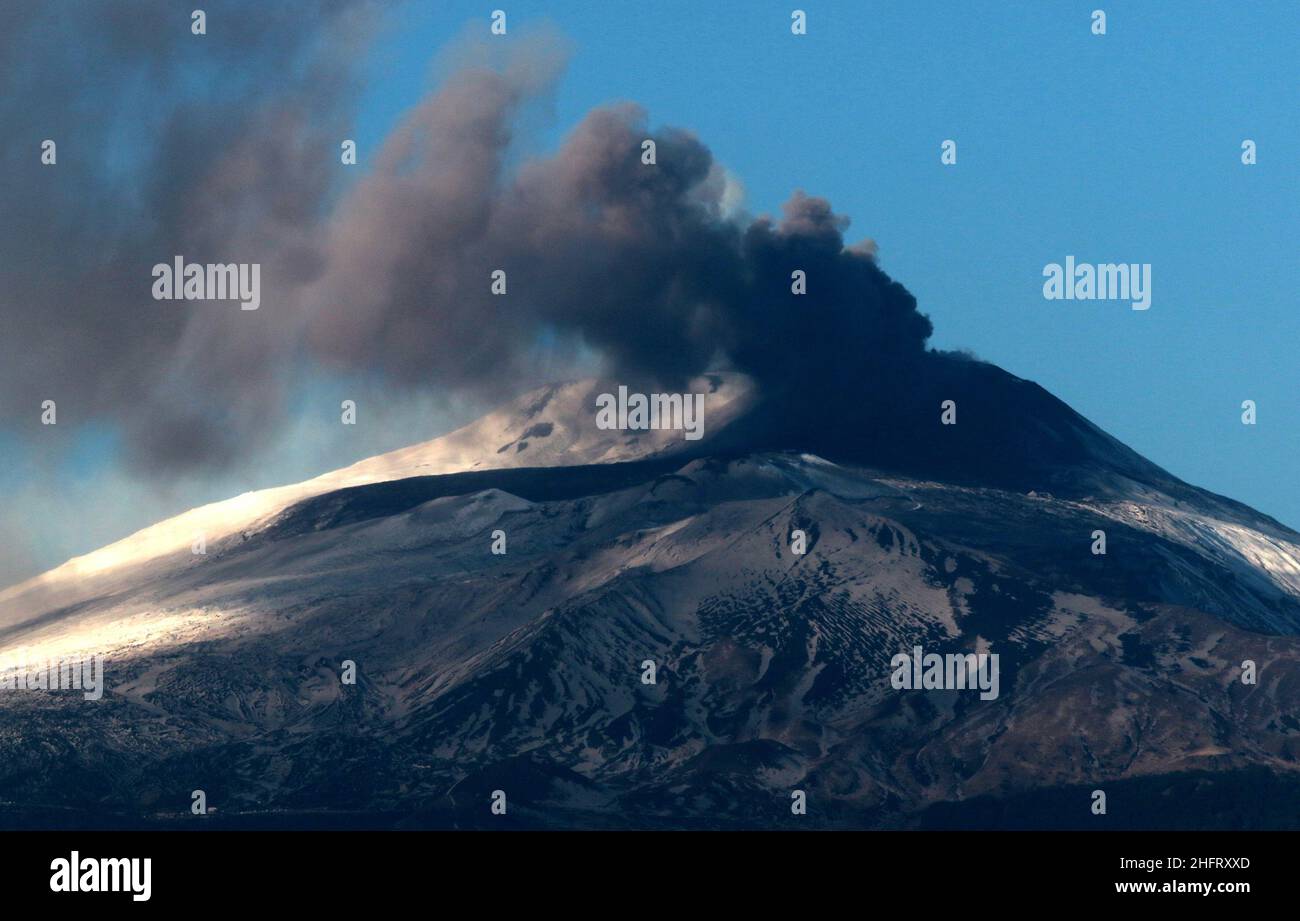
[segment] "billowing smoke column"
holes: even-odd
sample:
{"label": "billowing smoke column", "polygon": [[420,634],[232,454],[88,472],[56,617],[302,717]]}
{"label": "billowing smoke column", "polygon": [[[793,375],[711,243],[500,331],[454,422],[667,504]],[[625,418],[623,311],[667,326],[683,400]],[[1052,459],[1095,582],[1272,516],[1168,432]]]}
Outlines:
{"label": "billowing smoke column", "polygon": [[[632,104],[595,109],[549,157],[518,160],[514,129],[522,110],[554,82],[562,59],[544,43],[523,47],[504,67],[469,66],[454,73],[355,168],[339,166],[339,140],[345,133],[358,4],[339,2],[320,19],[254,3],[240,14],[256,42],[212,35],[187,47],[183,22],[169,38],[111,27],[123,11],[86,10],[85,40],[101,65],[98,83],[79,84],[60,64],[58,27],[39,17],[18,15],[8,35],[47,49],[48,58],[0,46],[4,120],[19,137],[4,159],[17,181],[0,190],[0,207],[14,219],[5,233],[0,308],[11,358],[0,370],[0,412],[25,419],[45,395],[61,397],[80,419],[107,417],[123,427],[140,463],[163,471],[215,464],[271,434],[292,385],[314,375],[365,374],[396,388],[508,396],[532,375],[540,343],[562,356],[596,353],[611,376],[672,386],[694,373],[727,365],[755,376],[763,392],[791,412],[886,396],[916,376],[932,328],[908,292],[880,271],[867,244],[845,245],[845,220],[823,199],[794,193],[779,219],[741,217],[732,212],[733,183],[700,141],[683,132],[647,129],[645,115]],[[150,299],[150,266],[178,255],[193,261],[261,264],[261,308],[248,313],[227,302],[161,302]],[[241,78],[193,97],[167,88],[206,68],[237,67]],[[34,152],[50,132],[62,138],[60,164],[43,172]],[[59,113],[54,126],[38,118],[42,97]],[[642,162],[645,139],[656,141],[655,163]],[[506,294],[493,294],[492,274],[503,270]],[[806,295],[791,291],[795,271],[806,275]],[[304,22],[320,22],[319,34],[297,36]],[[120,98],[132,106],[86,104]]]}
{"label": "billowing smoke column", "polygon": [[[552,156],[526,163],[515,175],[505,175],[512,111],[526,95],[526,83],[514,74],[477,71],[463,74],[409,117],[379,156],[378,167],[339,205],[323,255],[324,272],[306,293],[308,305],[335,305],[316,314],[307,335],[318,353],[345,364],[384,363],[395,376],[453,386],[479,386],[506,378],[541,335],[551,331],[600,351],[614,374],[671,381],[707,369],[723,357],[764,383],[815,382],[868,366],[896,365],[921,355],[931,328],[910,295],[878,269],[867,246],[845,247],[843,233],[846,223],[825,200],[795,193],[778,222],[764,217],[747,224],[726,214],[727,178],[702,142],[681,132],[649,132],[642,111],[629,104],[592,111]],[[492,293],[489,276],[497,268],[506,272],[506,296]],[[795,271],[806,273],[807,295],[792,292]],[[643,162],[642,143],[655,140],[655,163]]]}

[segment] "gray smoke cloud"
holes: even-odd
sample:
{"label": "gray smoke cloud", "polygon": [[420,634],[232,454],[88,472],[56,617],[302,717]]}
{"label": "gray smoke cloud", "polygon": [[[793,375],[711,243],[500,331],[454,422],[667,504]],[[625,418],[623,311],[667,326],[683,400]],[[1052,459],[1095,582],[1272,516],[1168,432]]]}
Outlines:
{"label": "gray smoke cloud", "polygon": [[[0,195],[6,215],[0,305],[7,359],[0,371],[0,415],[34,426],[40,399],[59,399],[61,421],[109,420],[122,428],[135,463],[163,473],[213,467],[274,437],[290,391],[306,375],[370,376],[399,392],[447,392],[508,397],[536,374],[539,349],[563,361],[594,352],[610,374],[671,384],[724,364],[752,374],[767,392],[787,395],[884,388],[924,362],[931,326],[909,294],[880,270],[868,244],[845,245],[847,222],[823,199],[795,192],[779,218],[737,216],[729,177],[702,142],[684,131],[648,128],[646,114],[633,104],[592,110],[551,156],[517,159],[520,115],[548,92],[562,69],[563,53],[545,39],[520,46],[501,64],[469,60],[411,111],[376,151],[363,151],[355,182],[337,160],[345,136],[372,3],[249,3],[191,42],[187,15],[161,2],[79,8],[77,17],[9,11],[0,57],[8,182]],[[261,263],[262,307],[245,313],[229,302],[160,302],[150,299],[150,267],[179,253],[191,261]],[[59,166],[41,168],[36,155],[43,137],[60,139]],[[791,294],[791,272],[807,272],[808,295]],[[492,295],[491,272],[506,271],[508,294]],[[658,145],[654,166],[640,159],[646,137]],[[168,30],[140,25],[180,18]],[[81,68],[67,68],[72,53],[87,58]]]}
{"label": "gray smoke cloud", "polygon": [[[48,4],[5,4],[0,35],[0,123],[5,126],[0,193],[0,313],[4,358],[0,365],[0,421],[45,450],[85,425],[103,422],[119,427],[135,461],[161,472],[224,464],[241,445],[273,439],[286,359],[292,359],[291,325],[281,310],[231,317],[223,303],[153,301],[151,267],[181,253],[194,260],[264,262],[266,271],[291,284],[309,272],[315,229],[324,218],[334,175],[330,157],[347,130],[354,87],[353,63],[362,53],[378,5],[360,0],[234,2],[211,6],[207,35],[190,33],[190,8],[159,0],[104,4],[54,1]],[[42,429],[38,405],[48,398],[58,402],[60,426]],[[48,138],[58,144],[56,166],[40,164],[41,142]]]}

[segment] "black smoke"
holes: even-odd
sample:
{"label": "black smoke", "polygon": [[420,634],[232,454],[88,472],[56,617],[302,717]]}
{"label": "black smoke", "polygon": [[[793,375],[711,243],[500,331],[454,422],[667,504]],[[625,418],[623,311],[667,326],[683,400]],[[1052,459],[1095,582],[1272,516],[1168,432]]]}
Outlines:
{"label": "black smoke", "polygon": [[[828,201],[796,192],[779,219],[742,220],[727,211],[728,179],[703,142],[681,131],[651,131],[641,110],[628,104],[592,111],[553,155],[526,163],[514,176],[505,174],[512,114],[524,94],[509,74],[475,71],[461,74],[402,125],[374,172],[356,187],[338,209],[338,232],[324,250],[325,271],[308,298],[318,305],[345,291],[339,310],[317,315],[307,332],[315,351],[342,364],[368,366],[378,361],[403,380],[453,387],[489,387],[512,378],[538,338],[549,332],[597,350],[615,375],[675,382],[725,361],[772,387],[826,387],[918,361],[932,328],[909,293],[878,268],[869,246],[845,246],[846,219],[833,213]],[[507,295],[494,295],[487,282],[494,268],[507,272]],[[640,156],[645,138],[656,143],[656,163],[647,166]],[[795,271],[807,276],[807,295],[792,292]]]}
{"label": "black smoke", "polygon": [[[520,118],[554,84],[564,57],[545,39],[517,46],[504,62],[471,61],[445,78],[352,173],[338,164],[339,140],[349,136],[365,34],[377,7],[361,2],[231,4],[209,10],[209,35],[190,36],[188,9],[141,2],[13,8],[0,47],[7,182],[0,193],[4,214],[0,309],[6,358],[0,371],[0,412],[13,427],[33,425],[40,400],[54,398],[68,422],[107,420],[124,431],[137,464],[164,472],[216,466],[274,436],[292,387],[311,375],[369,375],[395,390],[509,396],[535,374],[539,347],[565,360],[595,353],[612,377],[672,386],[701,371],[727,366],[747,372],[783,413],[818,417],[895,403],[927,374],[930,324],[908,292],[879,268],[870,245],[846,242],[847,221],[825,199],[794,192],[779,217],[748,217],[735,208],[735,184],[702,141],[683,131],[650,128],[645,113],[630,103],[598,108],[585,117],[552,155],[520,157]],[[243,313],[232,303],[152,301],[150,267],[177,254],[191,261],[262,263],[262,309]],[[36,154],[44,137],[59,139],[59,166],[40,167]],[[506,271],[507,295],[491,294],[491,272]],[[656,141],[656,164],[641,162],[646,138]],[[792,293],[794,271],[806,274],[807,294]]]}

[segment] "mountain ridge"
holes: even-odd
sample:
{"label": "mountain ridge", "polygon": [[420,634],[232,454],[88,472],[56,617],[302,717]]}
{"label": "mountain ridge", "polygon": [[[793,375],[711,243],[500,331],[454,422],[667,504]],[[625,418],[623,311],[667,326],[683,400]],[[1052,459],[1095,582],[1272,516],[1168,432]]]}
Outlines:
{"label": "mountain ridge", "polygon": [[[990,433],[975,431],[922,473],[902,473],[906,452],[848,430],[805,437],[819,420],[788,416],[780,400],[751,404],[735,390],[735,416],[697,446],[663,451],[603,436],[578,443],[604,461],[471,470],[357,483],[302,496],[191,555],[186,551],[152,559],[70,605],[22,610],[0,599],[0,651],[105,651],[108,690],[94,707],[57,695],[0,695],[14,730],[1,737],[0,799],[148,823],[182,822],[190,789],[203,788],[231,822],[312,822],[484,826],[490,791],[508,790],[513,824],[530,827],[788,827],[790,790],[809,793],[809,823],[829,827],[905,827],[1014,821],[995,805],[1046,796],[1066,810],[1071,789],[1186,789],[1186,778],[1207,770],[1224,785],[1262,771],[1278,790],[1300,789],[1300,725],[1290,713],[1300,682],[1300,546],[1292,532],[1120,454],[1115,470],[1102,463],[1118,444],[1070,410],[992,430],[1022,439],[992,474],[942,479],[943,467],[986,448]],[[939,653],[998,652],[1002,694],[987,701],[955,691],[898,692],[889,682],[891,656],[918,645]],[[517,460],[533,449],[513,448],[533,426],[590,413],[586,383],[519,401],[477,450]],[[1024,390],[1009,374],[962,369],[895,407],[875,405],[856,418],[892,421],[965,379],[996,395]],[[956,391],[960,427],[986,419],[976,390]],[[75,784],[54,766],[68,756],[80,766]],[[1030,389],[1015,406],[1055,406]],[[1258,684],[1240,682],[1244,660],[1257,663]],[[25,823],[32,813],[17,805],[0,822]],[[1096,529],[1107,532],[1106,555],[1090,552]],[[339,681],[343,662],[356,664],[356,685]],[[795,530],[806,534],[806,554],[792,552]],[[644,662],[656,663],[656,683],[642,683]],[[413,455],[384,463],[409,472]],[[939,427],[938,402],[925,415]]]}

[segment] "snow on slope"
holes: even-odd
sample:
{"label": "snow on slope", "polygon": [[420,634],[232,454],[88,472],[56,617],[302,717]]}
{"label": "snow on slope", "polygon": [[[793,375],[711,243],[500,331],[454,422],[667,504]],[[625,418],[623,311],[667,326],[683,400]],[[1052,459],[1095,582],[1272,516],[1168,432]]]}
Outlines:
{"label": "snow on slope", "polygon": [[1170,503],[1150,503],[1118,502],[1096,506],[1101,513],[1129,525],[1179,543],[1215,560],[1239,578],[1248,579],[1264,577],[1280,591],[1300,598],[1300,542],[1291,541],[1280,535],[1175,507]]}
{"label": "snow on slope", "polygon": [[[399,479],[483,469],[577,465],[635,460],[677,451],[688,445],[680,431],[631,432],[598,429],[595,424],[595,397],[602,392],[614,392],[617,385],[591,379],[542,387],[445,436],[367,459],[303,482],[255,491],[187,511],[0,592],[0,625],[11,626],[42,612],[113,591],[129,572],[138,576],[139,567],[187,551],[200,533],[209,544],[254,528],[300,500],[339,489]],[[705,392],[704,434],[707,439],[742,414],[752,402],[752,381],[735,373],[712,373],[690,381],[689,392]]]}

